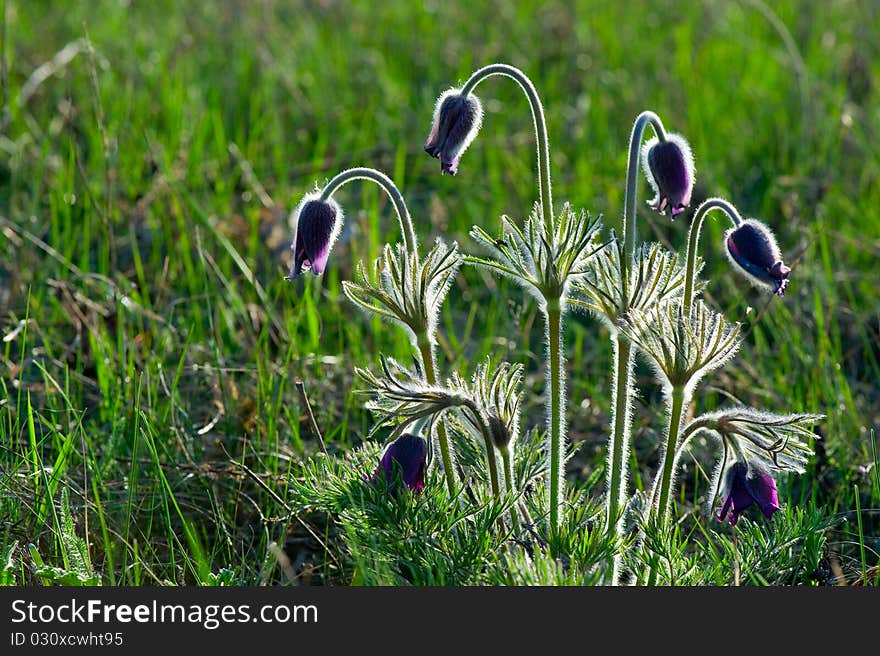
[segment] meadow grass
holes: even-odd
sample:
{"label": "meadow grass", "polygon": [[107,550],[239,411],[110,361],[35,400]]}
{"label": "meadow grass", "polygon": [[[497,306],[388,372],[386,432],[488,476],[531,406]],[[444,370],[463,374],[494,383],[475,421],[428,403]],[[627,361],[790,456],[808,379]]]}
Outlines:
{"label": "meadow grass", "polygon": [[[439,164],[422,151],[436,95],[481,65],[506,60],[532,76],[546,107],[555,197],[603,216],[605,227],[620,232],[627,139],[635,115],[650,108],[690,141],[698,163],[695,201],[721,194],[774,229],[793,278],[784,301],[746,287],[729,270],[721,249],[722,222],[708,221],[703,238],[708,302],[745,324],[746,344],[709,393],[706,411],[733,398],[777,412],[824,412],[816,456],[804,476],[779,481],[785,510],[771,528],[746,522],[741,536],[695,511],[708,486],[699,443],[686,461],[678,496],[679,532],[652,547],[673,584],[876,583],[880,532],[880,465],[874,431],[880,424],[880,297],[878,279],[880,186],[877,9],[872,2],[674,2],[360,3],[334,0],[194,3],[0,1],[3,20],[0,186],[0,583],[95,582],[112,585],[314,583],[589,583],[606,548],[576,525],[568,535],[569,564],[497,552],[490,541],[454,555],[456,516],[440,527],[428,508],[421,531],[448,536],[432,550],[413,549],[408,577],[340,538],[370,534],[363,517],[390,519],[375,500],[356,495],[365,513],[329,522],[330,497],[310,509],[299,506],[304,468],[320,448],[295,382],[302,381],[328,452],[343,474],[372,425],[353,376],[354,366],[375,368],[379,351],[407,362],[410,346],[403,332],[357,312],[341,291],[357,260],[377,257],[383,244],[400,240],[389,202],[369,185],[352,185],[339,195],[347,220],[326,274],[285,283],[291,233],[286,216],[302,195],[344,168],[360,164],[384,170],[402,188],[423,244],[440,234],[479,255],[467,232],[475,224],[497,232],[501,213],[523,218],[534,203],[534,141],[527,108],[514,85],[488,82],[480,90],[486,112],[481,138],[466,154],[456,178],[439,176]],[[525,427],[542,426],[541,322],[537,306],[511,285],[466,266],[440,318],[441,371],[448,373],[490,355],[526,365]],[[591,316],[566,317],[570,438],[579,447],[566,472],[585,523],[601,490],[610,401],[608,332]],[[632,481],[649,489],[663,423],[659,392],[643,362],[636,370],[642,397],[636,407]],[[640,234],[682,248],[688,221],[656,216],[640,202]],[[391,528],[368,538],[394,545],[404,538]],[[502,509],[489,507],[475,522],[489,526]],[[450,503],[443,492],[418,507]],[[701,545],[685,551],[685,534]]]}

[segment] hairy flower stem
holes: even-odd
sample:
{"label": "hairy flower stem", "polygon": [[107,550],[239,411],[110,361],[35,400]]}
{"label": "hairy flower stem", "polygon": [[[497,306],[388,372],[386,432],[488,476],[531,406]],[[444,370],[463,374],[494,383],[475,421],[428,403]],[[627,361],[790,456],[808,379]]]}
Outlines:
{"label": "hairy flower stem", "polygon": [[689,230],[686,261],[686,272],[683,305],[686,317],[689,317],[693,299],[693,291],[695,282],[696,260],[696,254],[703,222],[711,210],[720,209],[730,218],[735,228],[740,225],[742,219],[735,207],[724,199],[718,198],[710,198],[705,201],[697,208]]}
{"label": "hairy flower stem", "polygon": [[[607,528],[619,535],[623,529],[623,515],[620,511],[621,501],[625,496],[627,483],[626,468],[629,446],[629,436],[631,425],[632,373],[635,356],[631,342],[618,332],[613,339],[615,355],[614,368],[615,383],[614,388],[614,408],[612,434],[608,449],[607,495],[606,504]],[[619,578],[621,561],[619,554],[615,559],[613,582],[615,585]]]}
{"label": "hairy flower stem", "polygon": [[[671,396],[671,405],[669,419],[669,425],[666,437],[662,468],[659,478],[655,481],[655,485],[652,491],[652,504],[651,513],[653,517],[658,518],[663,526],[668,522],[671,505],[671,493],[673,475],[678,456],[679,435],[683,411],[687,401],[684,385],[677,385],[672,387]],[[648,573],[647,586],[654,586],[657,578],[657,570],[653,566]]]}
{"label": "hairy flower stem", "polygon": [[364,167],[356,167],[341,172],[332,178],[322,190],[320,199],[325,202],[343,185],[353,180],[368,180],[377,184],[387,193],[393,204],[400,224],[405,246],[408,252],[417,254],[417,240],[411,216],[401,193],[393,181],[383,173],[375,169]]}
{"label": "hairy flower stem", "polygon": [[[444,474],[450,495],[454,495],[455,483],[455,476],[452,456],[449,444],[449,440],[445,423],[441,420],[437,420],[436,426],[438,441],[444,470]],[[422,357],[426,384],[433,386],[437,384],[437,378],[435,362],[435,347],[433,343],[428,341],[427,330],[418,336],[420,352]]]}
{"label": "hairy flower stem", "polygon": [[550,441],[549,496],[550,528],[551,535],[556,535],[558,531],[560,509],[562,501],[562,484],[563,480],[562,457],[564,433],[563,426],[564,399],[563,378],[561,363],[562,337],[560,307],[548,308],[547,317],[550,367],[549,378],[550,387],[549,391],[550,397],[549,437]]}
{"label": "hairy flower stem", "polygon": [[[468,403],[467,406],[470,410],[479,424],[480,430],[483,435],[490,480],[490,485],[494,500],[499,503],[501,499],[501,494],[498,476],[497,460],[494,443],[491,436],[491,430],[481,410],[474,403]],[[496,522],[500,533],[504,533],[506,530],[503,519],[499,516]]]}
{"label": "hairy flower stem", "polygon": [[484,439],[484,443],[486,451],[487,462],[489,470],[490,484],[493,496],[496,500],[500,500],[501,496],[499,481],[498,476],[497,461],[494,443],[491,436],[491,430],[484,416],[479,407],[472,402],[469,402],[464,405],[470,410],[479,426]]}
{"label": "hairy flower stem", "polygon": [[[512,498],[516,495],[516,491],[515,481],[513,473],[513,460],[512,453],[508,447],[504,446],[499,449],[503,463],[506,489],[507,494]],[[511,507],[510,515],[511,519],[511,523],[515,534],[519,534],[520,530],[520,526],[516,507]],[[529,520],[524,518],[525,522]]]}
{"label": "hairy flower stem", "polygon": [[550,171],[549,144],[543,107],[537,92],[531,80],[518,68],[505,64],[498,63],[486,66],[474,72],[461,89],[461,94],[466,96],[473,91],[480,82],[489,77],[497,75],[502,75],[510,78],[517,82],[527,97],[532,115],[537,144],[538,179],[539,195],[542,219],[545,227],[549,229],[552,219],[553,210]]}
{"label": "hairy flower stem", "polygon": [[[548,429],[550,461],[548,486],[550,505],[550,534],[558,533],[559,513],[562,496],[562,457],[564,434],[565,399],[562,387],[563,380],[561,350],[562,339],[561,318],[563,312],[561,292],[559,296],[544,299],[546,307],[543,311],[547,327],[549,359],[547,381],[550,397],[550,410],[548,418]],[[518,68],[500,63],[486,66],[474,72],[462,87],[461,92],[465,96],[472,92],[480,82],[489,77],[497,75],[507,76],[517,82],[527,97],[531,111],[536,139],[538,174],[537,178],[541,217],[545,232],[552,235],[554,223],[550,169],[549,143],[544,112],[540,98],[531,80]]]}
{"label": "hairy flower stem", "polygon": [[[636,209],[638,187],[640,151],[645,129],[650,124],[660,142],[664,142],[666,138],[666,133],[661,121],[657,115],[650,111],[645,111],[638,116],[634,124],[630,137],[625,194],[625,201],[623,223],[623,237],[625,244],[625,253],[626,257],[621,260],[622,265],[626,270],[634,256],[636,248],[637,234],[636,220],[637,216]],[[628,277],[624,276],[624,285],[628,284]]]}
{"label": "hairy flower stem", "polygon": [[671,504],[671,488],[675,464],[677,460],[679,434],[683,410],[686,404],[686,396],[684,386],[677,385],[672,388],[671,397],[671,405],[662,470],[657,484],[656,504],[653,508],[653,513],[664,522],[668,520]]}
{"label": "hairy flower stem", "polygon": [[484,438],[487,455],[487,461],[489,466],[490,484],[494,498],[499,501],[501,495],[498,477],[497,462],[494,446],[487,428],[484,434]]}
{"label": "hairy flower stem", "polygon": [[[609,469],[607,479],[606,527],[619,535],[622,530],[621,500],[626,496],[627,479],[625,472],[631,437],[631,425],[630,406],[633,394],[632,375],[634,355],[631,343],[621,333],[617,333],[615,340],[616,355],[612,375],[615,385],[613,425],[608,448]],[[629,310],[629,273],[635,254],[637,242],[636,212],[641,146],[645,130],[650,124],[659,141],[666,141],[666,133],[660,118],[652,111],[644,111],[636,119],[630,137],[625,192],[624,212],[622,222],[622,233],[624,241],[624,254],[620,261],[621,297],[619,315],[622,319]],[[617,585],[620,573],[621,554],[615,554],[612,584]]]}
{"label": "hairy flower stem", "polygon": [[[356,167],[341,172],[332,178],[321,192],[321,200],[326,201],[343,185],[354,180],[367,180],[376,183],[387,193],[393,204],[399,221],[405,247],[408,252],[418,257],[417,239],[412,219],[401,192],[391,179],[383,173],[375,169],[364,167]],[[429,337],[427,326],[416,334],[416,340],[423,362],[425,381],[430,385],[437,385],[437,377],[435,360],[436,354],[436,342]],[[440,448],[446,482],[450,495],[455,495],[455,470],[445,424],[441,420],[436,423],[438,440]]]}

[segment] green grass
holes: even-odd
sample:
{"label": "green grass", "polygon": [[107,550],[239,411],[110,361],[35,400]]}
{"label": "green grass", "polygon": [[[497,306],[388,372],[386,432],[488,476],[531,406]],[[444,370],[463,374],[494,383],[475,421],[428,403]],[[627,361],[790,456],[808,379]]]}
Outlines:
{"label": "green grass", "polygon": [[[721,253],[722,223],[709,222],[703,239],[708,302],[746,325],[747,340],[735,364],[716,377],[700,411],[734,398],[776,412],[824,412],[816,456],[806,475],[780,481],[786,512],[772,528],[747,523],[733,544],[726,529],[694,512],[706,491],[705,459],[686,463],[677,503],[684,520],[667,551],[689,544],[666,583],[731,584],[736,557],[743,584],[875,582],[880,546],[880,473],[874,432],[880,413],[880,306],[876,262],[880,254],[879,43],[874,34],[878,12],[871,2],[774,2],[772,15],[759,2],[481,3],[218,2],[214,3],[0,0],[4,21],[0,173],[0,582],[37,584],[49,569],[110,585],[257,583],[400,583],[401,569],[374,562],[362,539],[375,506],[348,500],[342,521],[327,521],[333,507],[308,507],[297,493],[319,448],[294,383],[302,379],[332,457],[355,458],[372,424],[353,379],[353,366],[376,367],[380,351],[408,362],[411,350],[403,332],[358,313],[341,291],[357,260],[377,257],[384,242],[400,239],[388,202],[373,187],[352,185],[339,195],[347,221],[326,275],[284,283],[290,235],[285,216],[303,194],[351,164],[373,166],[391,174],[407,198],[422,244],[440,234],[477,253],[467,231],[476,223],[496,232],[502,212],[521,219],[535,200],[533,135],[527,106],[515,84],[492,80],[479,88],[486,111],[484,128],[452,179],[421,151],[437,94],[485,63],[508,61],[532,76],[546,107],[555,198],[604,216],[605,226],[620,231],[627,141],[633,118],[650,108],[690,141],[698,166],[696,199],[719,194],[772,226],[793,273],[790,294],[772,301],[735,279]],[[466,267],[442,312],[441,370],[466,370],[489,354],[527,367],[526,428],[542,427],[542,325],[536,306],[513,286]],[[609,413],[611,357],[607,333],[593,318],[571,315],[566,322],[570,436],[580,448],[567,469],[577,499],[595,503],[601,483]],[[518,552],[505,554],[486,541],[454,568],[431,552],[404,552],[425,570],[410,570],[409,582],[592,583],[589,565],[600,550],[582,523],[565,535],[584,552],[567,565],[539,559],[529,571]],[[664,420],[656,384],[640,364],[633,482],[649,487]],[[687,223],[652,215],[640,200],[640,234],[683,248]],[[411,509],[415,536],[440,532],[423,507],[450,501],[440,494]],[[492,518],[471,517],[456,526],[479,526]],[[395,532],[372,536],[392,545]]]}

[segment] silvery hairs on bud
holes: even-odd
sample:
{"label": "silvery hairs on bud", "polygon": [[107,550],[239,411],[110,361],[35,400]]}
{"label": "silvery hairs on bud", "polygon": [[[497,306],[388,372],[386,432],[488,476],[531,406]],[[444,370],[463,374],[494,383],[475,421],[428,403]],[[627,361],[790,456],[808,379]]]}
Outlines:
{"label": "silvery hairs on bud", "polygon": [[324,273],[329,255],[342,227],[343,215],[341,207],[332,199],[322,200],[320,192],[313,192],[305,195],[301,201],[291,214],[289,221],[294,232],[294,236],[291,247],[295,259],[287,279],[293,279],[306,270],[318,275]]}
{"label": "silvery hairs on bud", "polygon": [[439,97],[435,106],[431,130],[424,147],[425,151],[430,155],[441,160],[441,173],[455,175],[460,158],[475,138],[481,126],[483,113],[482,106],[478,98],[472,94],[463,95],[457,88],[450,88]]}
{"label": "silvery hairs on bud", "polygon": [[690,204],[695,178],[695,170],[693,154],[689,145],[682,135],[675,133],[667,133],[665,141],[660,141],[656,136],[646,142],[642,147],[642,161],[645,174],[655,193],[655,197],[647,203],[663,216],[668,208],[672,217],[684,211]]}
{"label": "silvery hairs on bud", "polygon": [[779,296],[784,296],[789,280],[790,268],[783,263],[779,247],[771,230],[763,223],[754,219],[746,219],[741,224],[725,232],[725,252],[734,269],[738,271],[756,286],[766,289]]}

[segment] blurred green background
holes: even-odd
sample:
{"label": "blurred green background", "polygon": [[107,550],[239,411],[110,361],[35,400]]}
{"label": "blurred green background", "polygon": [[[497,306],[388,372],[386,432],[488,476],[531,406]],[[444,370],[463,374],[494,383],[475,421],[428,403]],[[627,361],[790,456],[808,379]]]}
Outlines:
{"label": "blurred green background", "polygon": [[[303,194],[350,165],[376,166],[401,186],[423,243],[442,235],[474,253],[470,225],[498,226],[501,213],[522,218],[536,199],[534,139],[527,103],[517,86],[498,77],[481,85],[485,125],[454,177],[439,176],[439,163],[422,152],[437,95],[481,65],[503,60],[531,76],[546,106],[555,200],[587,209],[619,233],[629,131],[638,112],[649,108],[690,141],[698,165],[694,206],[707,196],[722,196],[774,228],[793,280],[785,299],[770,298],[734,277],[721,252],[722,222],[711,221],[702,239],[708,302],[746,325],[747,339],[736,362],[710,381],[698,411],[735,399],[776,412],[823,412],[817,456],[806,476],[780,482],[789,503],[814,503],[850,522],[829,546],[846,570],[857,499],[870,549],[878,549],[880,485],[871,439],[880,415],[880,238],[877,130],[880,3],[864,1],[442,2],[233,1],[181,2],[4,0],[0,167],[0,537],[6,546],[34,543],[49,560],[64,556],[53,514],[61,489],[69,489],[73,514],[104,583],[207,582],[209,574],[228,567],[240,583],[274,580],[272,543],[282,543],[300,571],[321,572],[321,556],[298,525],[282,519],[284,477],[317,448],[293,382],[302,380],[331,450],[360,445],[371,423],[354,391],[353,365],[375,367],[380,352],[409,359],[408,339],[398,330],[358,313],[341,291],[357,260],[376,258],[383,243],[400,239],[390,205],[375,187],[354,184],[338,194],[347,219],[326,275],[285,282],[290,234],[286,215]],[[526,425],[539,426],[542,421],[542,326],[536,308],[519,290],[469,268],[461,273],[442,314],[441,371],[466,370],[486,354],[527,364]],[[608,420],[610,351],[607,331],[589,316],[569,316],[567,338],[570,438],[582,447],[568,469],[573,480],[601,473]],[[634,458],[636,485],[649,485],[664,417],[649,369],[640,365]],[[640,235],[682,248],[690,214],[673,222],[648,211],[649,188],[640,182]],[[683,477],[679,508],[693,508],[705,491],[704,471],[692,461]]]}

